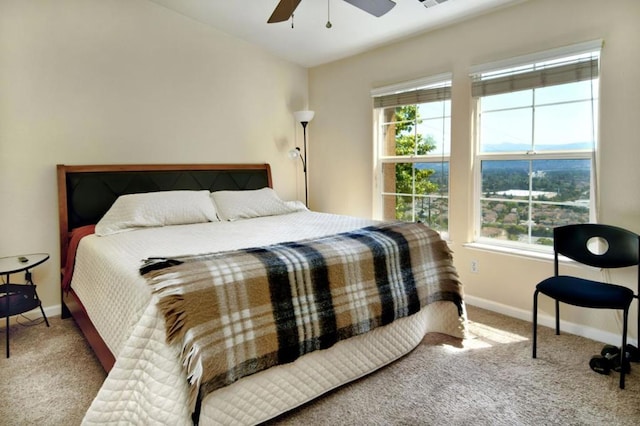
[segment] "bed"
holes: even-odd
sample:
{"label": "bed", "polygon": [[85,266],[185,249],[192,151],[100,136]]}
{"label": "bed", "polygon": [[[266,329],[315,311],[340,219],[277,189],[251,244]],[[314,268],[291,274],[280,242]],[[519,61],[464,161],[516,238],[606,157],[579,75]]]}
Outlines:
{"label": "bed", "polygon": [[[192,262],[211,271],[212,266],[201,262],[227,260],[227,255],[286,244],[313,244],[325,240],[325,246],[336,246],[365,229],[377,229],[379,222],[366,219],[311,212],[300,203],[278,200],[273,189],[269,164],[196,165],[145,165],[57,166],[59,205],[63,316],[74,318],[108,375],[85,417],[84,424],[115,423],[148,424],[258,424],[299,406],[333,389],[363,376],[405,355],[418,345],[427,332],[438,332],[464,338],[466,318],[461,288],[455,298],[437,298],[413,312],[365,332],[353,333],[295,357],[283,364],[256,369],[202,393],[203,385],[190,385],[193,372],[184,366],[184,348],[167,342],[168,317],[162,307],[163,294],[141,273],[144,269],[175,274],[173,262],[180,268]],[[133,224],[134,230],[118,228],[122,222],[104,220],[114,217],[117,204],[133,193],[137,197],[184,195],[210,193],[218,209],[212,219],[208,210],[201,212],[205,219],[183,220],[184,211],[177,212],[181,221],[155,224]],[[457,276],[450,260],[439,264],[438,271],[425,271],[428,276]],[[169,209],[192,202],[173,199]],[[144,214],[145,222],[163,208],[157,208]],[[202,261],[203,253],[211,257]]]}

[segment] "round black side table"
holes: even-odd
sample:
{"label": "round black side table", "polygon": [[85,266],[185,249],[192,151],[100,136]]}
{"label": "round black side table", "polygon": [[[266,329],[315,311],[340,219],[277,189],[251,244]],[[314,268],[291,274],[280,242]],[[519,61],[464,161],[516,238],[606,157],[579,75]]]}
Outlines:
{"label": "round black side table", "polygon": [[[4,316],[6,319],[6,357],[9,358],[9,320],[11,316],[17,315],[39,307],[48,328],[49,323],[44,311],[40,300],[36,291],[36,285],[33,283],[30,269],[43,263],[50,258],[48,253],[36,253],[17,256],[4,257],[0,258],[0,274],[5,276],[4,284],[0,284],[0,317]],[[10,281],[10,275],[16,273],[25,271],[25,284],[12,284]]]}

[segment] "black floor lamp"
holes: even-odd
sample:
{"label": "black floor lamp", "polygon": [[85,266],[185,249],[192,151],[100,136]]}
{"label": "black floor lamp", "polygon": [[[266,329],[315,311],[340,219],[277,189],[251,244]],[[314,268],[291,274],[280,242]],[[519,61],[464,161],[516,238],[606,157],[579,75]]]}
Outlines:
{"label": "black floor lamp", "polygon": [[294,112],[294,116],[296,121],[300,122],[303,128],[304,146],[303,144],[304,149],[302,153],[299,147],[297,147],[293,150],[290,151],[290,156],[293,158],[300,157],[303,165],[303,169],[305,180],[305,204],[308,208],[308,191],[307,168],[307,144],[306,129],[309,122],[313,119],[314,115],[314,111],[304,110]]}

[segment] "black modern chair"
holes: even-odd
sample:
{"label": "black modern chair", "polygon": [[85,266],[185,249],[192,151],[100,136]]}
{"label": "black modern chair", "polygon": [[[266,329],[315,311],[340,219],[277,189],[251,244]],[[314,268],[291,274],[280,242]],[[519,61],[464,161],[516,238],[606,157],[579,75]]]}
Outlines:
{"label": "black modern chair", "polygon": [[[625,368],[625,350],[627,339],[627,321],[631,301],[639,296],[628,287],[559,274],[559,254],[582,264],[605,269],[638,266],[636,293],[640,287],[640,236],[630,231],[618,227],[601,224],[573,224],[554,228],[554,276],[541,281],[536,287],[533,298],[533,358],[536,358],[538,294],[542,293],[555,300],[556,335],[560,335],[559,302],[581,307],[623,310],[623,320],[622,344],[620,352],[620,388],[624,390]],[[638,330],[640,330],[640,313],[638,319]]]}

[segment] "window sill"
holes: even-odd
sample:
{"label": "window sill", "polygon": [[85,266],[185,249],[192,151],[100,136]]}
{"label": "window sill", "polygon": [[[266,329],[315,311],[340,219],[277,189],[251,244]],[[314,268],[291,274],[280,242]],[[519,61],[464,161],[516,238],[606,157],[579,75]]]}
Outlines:
{"label": "window sill", "polygon": [[467,243],[463,244],[463,247],[471,249],[492,252],[498,254],[506,254],[529,258],[529,259],[548,260],[553,261],[554,257],[553,252],[545,252],[533,250],[528,250],[519,248],[502,246],[474,242],[472,243]]}

